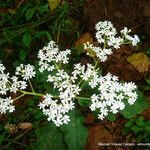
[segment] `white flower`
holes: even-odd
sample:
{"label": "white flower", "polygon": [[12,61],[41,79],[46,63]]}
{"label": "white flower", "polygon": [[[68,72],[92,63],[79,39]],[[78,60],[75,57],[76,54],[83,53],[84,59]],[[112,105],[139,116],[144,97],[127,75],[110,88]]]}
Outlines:
{"label": "white flower", "polygon": [[10,113],[14,111],[15,109],[15,107],[13,105],[13,99],[12,101],[11,97],[6,98],[4,99],[5,98],[0,98],[0,113],[3,114],[4,114],[8,111]]}
{"label": "white flower", "polygon": [[140,40],[138,36],[136,35],[132,36],[128,34],[132,31],[130,29],[128,30],[125,26],[124,29],[120,31],[124,39],[129,41],[129,43],[130,41],[132,45],[135,46],[140,42]]}
{"label": "white flower", "polygon": [[91,45],[93,44],[89,44],[89,42],[88,42],[84,44],[84,49],[92,49],[96,54],[99,59],[103,62],[105,62],[107,59],[107,55],[113,54],[112,53],[112,49],[105,49],[107,48],[101,49],[103,48],[96,46],[98,47]]}
{"label": "white flower", "polygon": [[0,62],[0,72],[3,73],[4,73],[5,69],[4,65]]}
{"label": "white flower", "polygon": [[122,35],[126,37],[131,31],[131,29],[129,29],[126,27],[124,27],[120,32]]}
{"label": "white flower", "polygon": [[53,95],[48,94],[44,96],[44,100],[43,101],[39,103],[39,108],[43,110],[41,111],[48,117],[48,121],[53,121],[57,127],[58,126],[59,126],[63,124],[67,124],[70,120],[70,117],[67,115],[65,114],[67,113],[74,108],[74,103],[72,101],[68,100],[60,100],[60,101],[56,99],[54,100],[52,96]]}
{"label": "white flower", "polygon": [[35,73],[36,75],[35,71],[34,66],[30,65],[31,64],[25,65],[22,64],[16,68],[16,75],[21,75],[19,76],[23,77],[24,80],[27,80],[32,78],[35,77]]}
{"label": "white flower", "polygon": [[9,73],[4,73],[5,69],[5,66],[4,68],[3,64],[0,63],[0,94],[5,95],[6,95],[7,91],[9,91],[9,86],[8,82],[10,77],[9,78]]}
{"label": "white flower", "polygon": [[58,69],[57,67],[52,64],[53,63],[58,64],[56,63],[60,63],[67,64],[69,59],[68,55],[72,52],[68,49],[67,49],[64,51],[59,51],[59,47],[58,46],[54,41],[50,41],[47,46],[46,45],[43,49],[39,50],[38,57],[40,59],[39,64],[40,68],[39,69],[40,72],[46,71],[44,70],[52,71],[57,68]]}
{"label": "white flower", "polygon": [[[136,46],[140,41],[139,37],[137,35],[131,36],[128,34],[132,31],[129,29],[126,28],[128,27],[124,27],[124,29],[120,31],[121,35],[122,36],[118,36],[117,33],[116,29],[110,21],[100,21],[95,25],[96,33],[95,38],[96,36],[97,43],[101,45],[102,46],[93,46],[92,44],[86,43],[85,42],[84,47],[85,51],[87,49],[93,50],[98,58],[101,60],[99,61],[105,62],[107,60],[107,56],[111,54],[113,49],[118,49],[123,44],[127,44],[131,43],[134,46]],[[86,54],[90,55],[89,53]]]}
{"label": "white flower", "polygon": [[64,124],[68,124],[66,123],[70,122],[70,117],[68,115],[64,115],[63,119],[62,117],[62,121]]}
{"label": "white flower", "polygon": [[27,82],[23,81],[19,81],[20,85],[20,90],[22,90],[26,89],[27,85]]}
{"label": "white flower", "polygon": [[91,103],[90,108],[92,111],[99,110],[99,113],[98,118],[103,119],[104,119],[104,117],[108,115],[109,112],[111,112],[115,114],[121,110],[125,109],[125,105],[124,101],[128,101],[129,104],[132,105],[134,104],[137,98],[136,88],[137,88],[135,84],[131,82],[132,83],[119,83],[118,79],[117,77],[112,75],[109,73],[105,76],[103,76],[99,77],[98,86],[99,86],[98,91],[99,89],[99,94],[93,94],[91,97]]}

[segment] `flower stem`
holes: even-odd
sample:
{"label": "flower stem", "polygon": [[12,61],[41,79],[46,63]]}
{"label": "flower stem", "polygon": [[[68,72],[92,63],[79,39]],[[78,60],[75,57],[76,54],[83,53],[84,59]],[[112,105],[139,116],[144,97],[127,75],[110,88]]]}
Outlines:
{"label": "flower stem", "polygon": [[30,80],[30,78],[28,81],[32,91],[34,94],[34,89]]}
{"label": "flower stem", "polygon": [[77,99],[81,99],[87,101],[91,100],[91,98],[83,97],[77,96],[75,98]]}
{"label": "flower stem", "polygon": [[21,95],[17,97],[14,99],[12,100],[15,101],[19,99],[25,95],[26,94],[21,94]]}
{"label": "flower stem", "polygon": [[37,93],[35,92],[31,92],[19,90],[19,92],[23,93],[25,95],[29,95],[40,96],[44,96],[46,94]]}

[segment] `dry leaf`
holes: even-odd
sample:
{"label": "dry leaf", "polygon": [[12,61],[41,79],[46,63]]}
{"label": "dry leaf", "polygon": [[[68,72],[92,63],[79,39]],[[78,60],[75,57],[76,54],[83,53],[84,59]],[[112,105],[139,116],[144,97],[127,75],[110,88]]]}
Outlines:
{"label": "dry leaf", "polygon": [[9,130],[11,134],[14,134],[18,132],[18,126],[14,124],[8,124],[4,126],[5,128]]}
{"label": "dry leaf", "polygon": [[140,72],[144,72],[148,71],[150,63],[150,61],[148,57],[145,53],[141,52],[134,54],[130,56],[127,58],[127,62],[128,62],[132,65]]}
{"label": "dry leaf", "polygon": [[47,0],[49,4],[49,6],[51,10],[55,10],[59,4],[60,4],[61,0]]}
{"label": "dry leaf", "polygon": [[[90,33],[86,32],[88,33],[86,33],[80,38],[76,41],[75,46],[75,47],[79,54],[82,52],[83,52],[84,48],[84,44],[88,42],[91,44],[95,43],[93,41],[93,39]],[[96,53],[93,54],[93,51],[89,49],[84,50],[89,53],[92,53],[92,55],[96,55],[94,54]]]}
{"label": "dry leaf", "polygon": [[85,33],[83,36],[76,41],[75,46],[76,47],[80,45],[84,45],[84,43],[90,42],[88,43],[93,43],[93,39],[91,35],[89,34],[91,33]]}
{"label": "dry leaf", "polygon": [[19,128],[23,130],[31,129],[32,127],[32,123],[25,122],[27,123],[21,123],[19,124]]}

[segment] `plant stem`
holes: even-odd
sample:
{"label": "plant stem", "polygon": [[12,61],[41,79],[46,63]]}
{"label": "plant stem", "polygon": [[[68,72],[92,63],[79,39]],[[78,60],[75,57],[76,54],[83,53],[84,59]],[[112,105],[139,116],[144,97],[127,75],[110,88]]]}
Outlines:
{"label": "plant stem", "polygon": [[28,30],[36,27],[40,25],[41,24],[45,23],[47,21],[51,19],[49,18],[43,18],[45,19],[40,19],[42,20],[38,21],[30,26],[27,27],[29,28],[25,27],[24,28],[17,31],[13,34],[8,37],[4,38],[0,41],[0,45],[11,39],[16,37],[21,34],[22,34]]}
{"label": "plant stem", "polygon": [[90,98],[77,96],[74,98],[79,99],[81,99],[87,101],[88,99],[88,101],[92,99]]}
{"label": "plant stem", "polygon": [[14,99],[12,100],[15,101],[24,96],[25,96],[25,94],[21,94],[21,95]]}
{"label": "plant stem", "polygon": [[34,94],[34,89],[30,80],[30,78],[28,81],[32,91]]}
{"label": "plant stem", "polygon": [[22,93],[25,95],[29,95],[40,96],[41,97],[45,95],[45,94],[38,93],[34,92],[30,92],[21,90],[18,91]]}

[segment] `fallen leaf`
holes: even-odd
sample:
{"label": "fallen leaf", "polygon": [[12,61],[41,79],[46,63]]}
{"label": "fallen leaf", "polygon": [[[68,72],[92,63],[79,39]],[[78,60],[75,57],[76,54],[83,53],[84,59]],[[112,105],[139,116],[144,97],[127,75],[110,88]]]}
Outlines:
{"label": "fallen leaf", "polygon": [[23,130],[31,129],[32,127],[32,123],[25,122],[27,123],[21,123],[19,124],[19,128]]}
{"label": "fallen leaf", "polygon": [[75,46],[76,47],[80,45],[84,45],[84,43],[90,42],[88,43],[93,43],[93,39],[90,33],[86,32],[88,33],[86,33],[82,36],[76,41]]}
{"label": "fallen leaf", "polygon": [[84,48],[84,44],[88,42],[91,44],[92,42],[93,44],[93,39],[90,33],[86,32],[88,33],[86,33],[82,36],[76,41],[75,46],[77,54],[81,54],[83,52]]}
{"label": "fallen leaf", "polygon": [[137,53],[136,53],[132,55],[127,58],[127,62],[128,62],[135,67],[138,71],[143,73],[144,72],[148,71],[150,63],[150,61],[148,57],[145,53],[141,52]]}
{"label": "fallen leaf", "polygon": [[16,13],[16,9],[8,9],[8,12],[11,14],[15,14]]}
{"label": "fallen leaf", "polygon": [[18,126],[14,124],[6,124],[4,127],[9,130],[11,134],[16,134],[18,131]]}
{"label": "fallen leaf", "polygon": [[47,0],[49,4],[49,6],[52,11],[56,9],[59,4],[60,4],[61,0]]}

